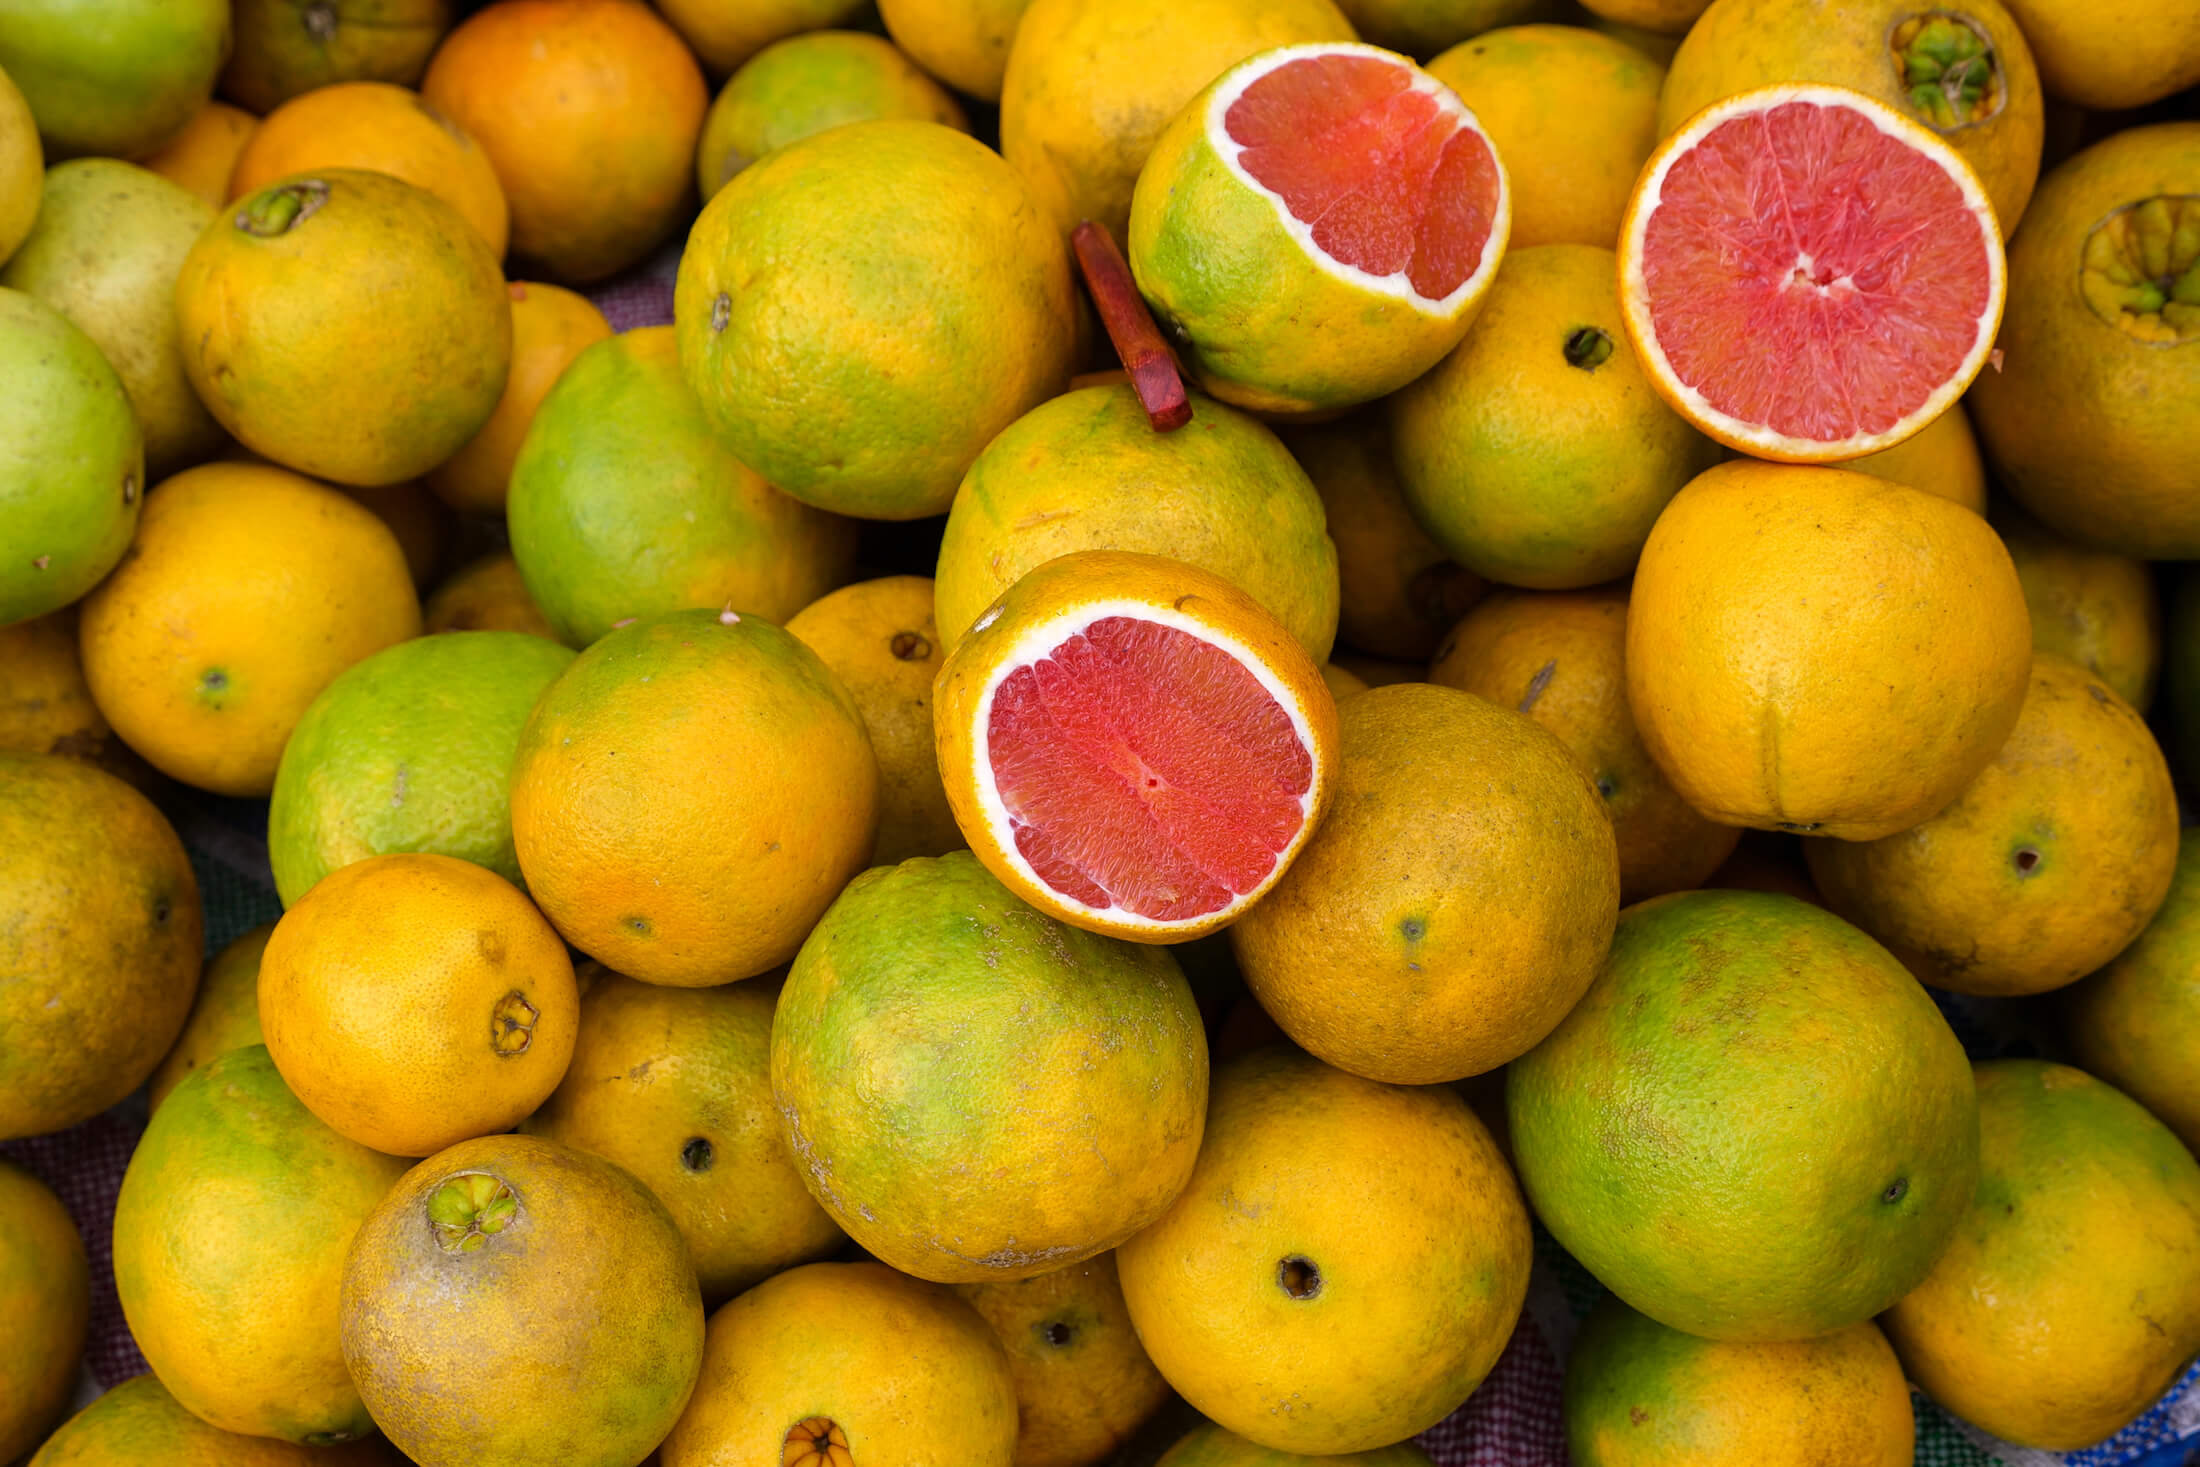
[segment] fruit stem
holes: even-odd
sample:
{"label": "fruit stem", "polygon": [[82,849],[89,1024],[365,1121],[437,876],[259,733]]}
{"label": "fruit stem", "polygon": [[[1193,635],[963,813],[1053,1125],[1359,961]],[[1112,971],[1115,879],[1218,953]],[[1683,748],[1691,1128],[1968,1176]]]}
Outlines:
{"label": "fruit stem", "polygon": [[1131,276],[1130,269],[1110,233],[1088,219],[1073,232],[1072,243],[1082,273],[1094,303],[1153,428],[1158,433],[1171,432],[1191,421],[1191,406],[1175,362]]}
{"label": "fruit stem", "polygon": [[517,1195],[502,1180],[484,1173],[462,1173],[446,1179],[426,1200],[427,1217],[445,1251],[473,1253],[485,1245],[488,1238],[502,1231],[517,1216]]}
{"label": "fruit stem", "polygon": [[268,238],[284,234],[319,210],[328,200],[330,186],[324,181],[313,177],[264,190],[247,200],[235,217],[236,228],[257,237]]}
{"label": "fruit stem", "polygon": [[1945,13],[1934,13],[1910,18],[1898,27],[1891,41],[1903,87],[1917,111],[1935,128],[1950,128],[1992,116],[2001,107],[1998,70],[1991,44],[1982,32],[1964,18]]}

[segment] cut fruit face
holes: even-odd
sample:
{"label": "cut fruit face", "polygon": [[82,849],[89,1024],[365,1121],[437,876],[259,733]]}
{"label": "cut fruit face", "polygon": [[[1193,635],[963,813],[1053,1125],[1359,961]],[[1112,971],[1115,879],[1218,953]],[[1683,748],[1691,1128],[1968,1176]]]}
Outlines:
{"label": "cut fruit face", "polygon": [[1009,655],[981,701],[977,753],[979,797],[1036,885],[1126,926],[1157,927],[1206,920],[1245,902],[1271,884],[1312,825],[1315,789],[1314,739],[1296,700],[1242,645],[1183,616],[1146,606],[1101,604],[1034,627]]}
{"label": "cut fruit face", "polygon": [[1337,277],[1437,316],[1451,315],[1476,298],[1496,267],[1509,226],[1509,194],[1495,151],[1472,113],[1448,88],[1404,57],[1371,46],[1312,44],[1276,49],[1242,66],[1218,86],[1208,102],[1207,140],[1234,175],[1270,202],[1291,238],[1318,264]]}
{"label": "cut fruit face", "polygon": [[1653,153],[1630,203],[1620,239],[1620,287],[1627,331],[1655,386],[1693,425],[1727,445],[1760,457],[1800,462],[1839,461],[1893,446],[1931,422],[1963,392],[1986,362],[2000,321],[2006,284],[1999,226],[1975,173],[1933,133],[1862,94],[1831,86],[1783,85],[1745,93],[1700,112]]}

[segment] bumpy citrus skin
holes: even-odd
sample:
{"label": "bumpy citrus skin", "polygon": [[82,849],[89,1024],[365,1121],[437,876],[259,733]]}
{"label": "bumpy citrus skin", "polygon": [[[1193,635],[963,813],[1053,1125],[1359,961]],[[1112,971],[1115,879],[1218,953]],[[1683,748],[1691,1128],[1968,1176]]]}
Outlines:
{"label": "bumpy citrus skin", "polygon": [[1177,1391],[1212,1420],[1269,1448],[1323,1454],[1362,1451],[1410,1437],[1456,1409],[1495,1363],[1514,1327],[1526,1290],[1531,1244],[1527,1211],[1493,1139],[1450,1089],[1386,1086],[1337,1071],[1285,1046],[1244,1054],[1218,1072],[1205,1143],[1190,1183],[1169,1212],[1117,1252],[1130,1313],[1154,1362]]}
{"label": "bumpy citrus skin", "polygon": [[949,652],[988,605],[1030,571],[1056,556],[1095,548],[1167,555],[1233,582],[1282,621],[1317,664],[1328,658],[1338,630],[1337,554],[1315,486],[1271,431],[1250,416],[1195,394],[1191,423],[1167,435],[1155,435],[1131,387],[1120,385],[1079,388],[1036,407],[1002,432],[971,465],[951,507],[936,570],[937,619]]}
{"label": "bumpy citrus skin", "polygon": [[1406,684],[1354,696],[1339,711],[1339,748],[1333,808],[1290,871],[1230,928],[1231,946],[1253,994],[1293,1040],[1321,1059],[1358,1075],[1400,1084],[1439,1084],[1492,1070],[1541,1041],[1587,989],[1608,947],[1620,891],[1616,844],[1603,799],[1561,741],[1517,713],[1451,688]]}
{"label": "bumpy citrus skin", "polygon": [[1841,467],[1908,485],[1959,504],[1979,514],[1986,514],[1988,491],[1983,457],[1966,411],[1959,401],[1915,434],[1896,445],[1841,463]]}
{"label": "bumpy citrus skin", "polygon": [[880,17],[895,44],[927,72],[965,94],[992,103],[1000,100],[1010,44],[1029,0],[888,0],[879,6]]}
{"label": "bumpy citrus skin", "polygon": [[177,1087],[135,1148],[115,1205],[115,1283],[133,1337],[166,1386],[195,1414],[224,1430],[320,1446],[362,1438],[375,1429],[345,1368],[335,1329],[339,1286],[352,1235],[407,1165],[345,1138],[315,1118],[287,1089],[266,1049],[257,1045],[220,1056]]}
{"label": "bumpy citrus skin", "polygon": [[2142,934],[2097,973],[2064,991],[2061,1008],[2072,1056],[2080,1066],[2135,1098],[2200,1153],[2200,1073],[2190,1061],[2200,1040],[2200,902],[2200,836],[2183,840],[2168,897]]}
{"label": "bumpy citrus skin", "polygon": [[2190,12],[2171,0],[2119,0],[2103,5],[2072,4],[2069,0],[2008,0],[2008,7],[2031,42],[2045,89],[2056,98],[2084,109],[2114,111],[2140,107],[2200,82],[2200,33],[2192,26]]}
{"label": "bumpy citrus skin", "polygon": [[570,959],[551,927],[513,886],[480,866],[439,854],[392,854],[355,861],[322,880],[283,916],[263,953],[258,988],[260,1021],[267,1046],[290,1089],[316,1116],[347,1137],[392,1155],[422,1157],[466,1138],[507,1129],[532,1112],[563,1079],[575,1041],[578,998]]}
{"label": "bumpy citrus skin", "polygon": [[1428,1467],[1432,1459],[1415,1444],[1408,1442],[1363,1452],[1313,1457],[1262,1446],[1208,1422],[1184,1436],[1162,1457],[1156,1467],[1325,1467]]}
{"label": "bumpy citrus skin", "polygon": [[0,373],[11,385],[0,405],[0,531],[10,551],[0,567],[0,626],[55,611],[84,595],[106,575],[130,545],[146,483],[141,432],[124,385],[93,340],[55,309],[22,292],[0,288]]}
{"label": "bumpy citrus skin", "polygon": [[651,7],[615,0],[505,0],[474,12],[438,47],[421,83],[422,96],[471,135],[494,164],[510,208],[512,253],[559,282],[581,285],[604,279],[640,261],[676,227],[691,203],[695,147],[709,98],[701,71],[678,35]]}
{"label": "bumpy citrus skin", "polygon": [[652,327],[609,337],[581,351],[543,398],[513,466],[506,508],[514,553],[531,596],[565,641],[586,647],[625,621],[693,607],[726,607],[779,623],[847,577],[855,555],[856,525],[783,494],[735,456],[715,434],[681,370],[672,327]]}
{"label": "bumpy citrus skin", "polygon": [[488,421],[463,448],[428,474],[423,482],[455,510],[491,513],[503,512],[513,468],[528,430],[543,400],[580,352],[612,334],[608,321],[589,298],[554,285],[513,281],[507,287],[513,324],[513,356],[503,395]]}
{"label": "bumpy citrus skin", "polygon": [[73,0],[69,3],[12,6],[0,45],[0,67],[21,91],[37,121],[49,161],[87,155],[133,159],[167,143],[208,100],[232,40],[228,0]]}
{"label": "bumpy citrus skin", "polygon": [[818,31],[779,40],[748,60],[720,91],[706,115],[695,164],[700,195],[706,202],[735,175],[760,158],[830,127],[890,117],[929,121],[968,133],[969,123],[956,99],[891,42],[875,35],[852,31]]}
{"label": "bumpy citrus skin", "polygon": [[143,431],[146,471],[154,480],[214,456],[228,440],[193,391],[182,366],[174,307],[174,281],[187,254],[213,217],[213,211],[184,189],[135,166],[109,159],[83,159],[57,165],[46,177],[37,225],[0,272],[0,284],[36,296],[90,335],[121,379]]}
{"label": "bumpy citrus skin", "polygon": [[419,81],[436,46],[453,22],[453,0],[233,0],[236,43],[218,82],[221,94],[264,116],[289,99],[314,90],[352,81],[371,81],[410,86]]}
{"label": "bumpy citrus skin", "polygon": [[409,88],[381,82],[355,81],[324,87],[285,103],[270,113],[236,158],[227,197],[239,199],[293,174],[328,167],[366,169],[395,176],[442,198],[462,215],[498,259],[503,257],[509,233],[508,208],[499,180],[486,154],[470,136]]}
{"label": "bumpy citrus skin", "polygon": [[11,1324],[0,1344],[0,1451],[14,1460],[25,1456],[63,1416],[70,1401],[86,1339],[89,1309],[88,1257],[77,1227],[54,1193],[33,1175],[6,1161],[0,1161],[0,1304]]}
{"label": "bumpy citrus skin", "polygon": [[1807,1338],[1871,1317],[1921,1280],[1968,1205],[1978,1166],[1977,1109],[1962,1048],[1924,991],[1884,949],[1847,923],[1792,898],[1755,892],[1676,893],[1631,907],[1619,922],[1610,958],[1587,995],[1544,1043],[1509,1067],[1506,1101],[1514,1153],[1530,1202],[1561,1244],[1630,1305],[1668,1326],[1710,1339],[1757,1341]]}
{"label": "bumpy citrus skin", "polygon": [[1671,501],[1646,542],[1631,591],[1626,650],[1628,699],[1647,750],[1690,805],[1724,823],[1868,841],[1909,828],[1946,807],[1997,752],[2018,719],[2032,662],[2029,617],[2009,553],[1981,518],[1946,499],[1851,471],[1733,460],[1700,474]]}
{"label": "bumpy citrus skin", "polygon": [[[1756,87],[1789,82],[1829,83],[1860,91],[1934,130],[1977,171],[2006,238],[2023,215],[2038,175],[2044,127],[2040,75],[2025,34],[2001,0],[1970,0],[1931,11],[1896,0],[1713,0],[1680,43],[1657,106],[1657,135],[1669,135],[1702,108]],[[1967,86],[1962,75],[1982,79]]]}
{"label": "bumpy citrus skin", "polygon": [[1719,448],[1666,405],[1625,343],[1613,254],[1608,248],[1562,243],[1513,252],[1458,349],[1386,403],[1400,485],[1413,512],[1452,557],[1491,581],[1546,590],[1598,585],[1628,575],[1663,508],[1694,475],[1718,462]]}
{"label": "bumpy citrus skin", "polygon": [[966,469],[997,432],[1066,384],[1075,327],[1068,254],[1021,180],[989,148],[929,121],[889,120],[854,124],[812,136],[746,169],[714,197],[695,225],[676,280],[675,309],[681,364],[710,421],[737,458],[789,493],[827,510],[870,518],[910,519],[944,511]]}
{"label": "bumpy citrus skin", "polygon": [[1916,1442],[1913,1409],[1900,1364],[1881,1331],[1867,1320],[1807,1341],[1738,1343],[1703,1340],[1663,1326],[1607,1294],[1583,1324],[1568,1360],[1563,1398],[1568,1448],[1576,1467],[1659,1467],[1681,1459],[1707,1467],[1810,1467],[1835,1461],[1849,1467],[1910,1467]]}
{"label": "bumpy citrus skin", "polygon": [[2073,543],[2046,530],[2005,502],[1991,520],[2010,552],[2030,608],[2035,648],[2077,662],[2143,715],[2153,703],[2163,651],[2163,613],[2152,570],[2142,560]]}
{"label": "bumpy citrus skin", "polygon": [[[940,670],[934,691],[935,749],[949,805],[978,859],[1022,899],[1062,921],[1139,942],[1182,942],[1215,931],[1274,887],[1318,827],[1332,799],[1337,751],[1336,708],[1318,669],[1283,625],[1232,583],[1188,564],[1160,556],[1112,551],[1085,551],[1057,557],[1022,577],[956,647]],[[980,724],[989,685],[1010,657],[1032,655],[1020,642],[1028,630],[1096,603],[1171,611],[1232,639],[1279,683],[1303,727],[1312,776],[1302,824],[1276,856],[1272,871],[1257,887],[1204,914],[1164,923],[1139,917],[1116,905],[1098,909],[1045,885],[1018,851],[1012,832],[997,825],[982,790],[992,788],[992,771],[980,768]]]}
{"label": "bumpy citrus skin", "polygon": [[[1222,127],[1217,95],[1247,68],[1265,69],[1273,63],[1258,55],[1215,78],[1162,132],[1138,177],[1129,215],[1126,255],[1140,290],[1204,391],[1243,408],[1284,417],[1329,413],[1385,396],[1417,378],[1453,350],[1472,323],[1505,252],[1510,226],[1509,191],[1499,162],[1495,215],[1467,289],[1453,302],[1409,303],[1335,276],[1286,231],[1277,199],[1250,185],[1225,162],[1210,136]],[[1354,46],[1356,55],[1385,54]]]}
{"label": "bumpy citrus skin", "polygon": [[178,1403],[155,1376],[147,1372],[108,1391],[62,1426],[31,1460],[32,1467],[108,1467],[124,1461],[148,1467],[393,1467],[401,1460],[378,1438],[342,1446],[306,1447],[277,1439],[228,1433],[206,1423]]}
{"label": "bumpy citrus skin", "polygon": [[1475,114],[1503,162],[1511,190],[1513,251],[1558,242],[1614,248],[1629,191],[1657,139],[1656,115],[1664,68],[1624,41],[1578,26],[1533,24],[1484,29],[1427,62],[1428,72],[1453,89]]}
{"label": "bumpy citrus skin", "polygon": [[120,779],[79,761],[55,755],[0,754],[0,967],[12,980],[0,993],[0,1139],[11,1140],[70,1127],[120,1101],[149,1075],[182,1026],[196,987],[204,931],[199,891],[185,850],[159,809]]}
{"label": "bumpy citrus skin", "polygon": [[1455,563],[1427,533],[1405,503],[1394,466],[1391,437],[1382,411],[1372,408],[1335,422],[1297,427],[1288,433],[1287,444],[1320,495],[1337,556],[1339,583],[1338,636],[1344,643],[1378,656],[1420,661],[1431,654],[1445,633],[1488,589],[1480,577]]}
{"label": "bumpy citrus skin", "polygon": [[669,989],[601,971],[582,996],[579,1038],[565,1080],[522,1129],[604,1157],[634,1173],[663,1202],[686,1240],[706,1304],[715,1305],[784,1269],[831,1253],[846,1243],[843,1233],[811,1197],[785,1144],[769,1084],[769,1048],[777,985],[768,980],[700,989]]}
{"label": "bumpy citrus skin", "polygon": [[356,501],[292,472],[262,464],[215,462],[185,472],[158,486],[124,562],[85,600],[79,629],[85,672],[97,703],[124,740],[165,774],[218,793],[258,798],[271,790],[283,746],[311,701],[334,676],[364,657],[419,633],[419,608],[403,552],[389,528]]}
{"label": "bumpy citrus skin", "polygon": [[1889,1311],[1883,1323],[1911,1379],[1947,1409],[2001,1438],[2025,1446],[2065,1452],[2098,1443],[2153,1404],[2200,1350],[2200,1165],[2168,1128],[2126,1095],[2078,1070],[2040,1060],[1980,1063],[1976,1070],[1982,1141],[1979,1186],[1947,1249],[1922,1283]]}
{"label": "bumpy citrus skin", "polygon": [[788,37],[851,23],[862,14],[863,0],[748,0],[732,5],[723,0],[663,0],[657,7],[714,76],[727,77],[769,44]]}
{"label": "bumpy citrus skin", "polygon": [[601,1158],[535,1137],[497,1135],[452,1145],[406,1172],[359,1229],[344,1271],[339,1320],[345,1361],[377,1424],[405,1454],[424,1465],[499,1462],[515,1467],[603,1467],[638,1461],[673,1427],[695,1384],[704,1346],[704,1311],[685,1243],[663,1205],[631,1174]]}
{"label": "bumpy citrus skin", "polygon": [[1135,183],[1164,129],[1216,76],[1248,57],[1286,44],[1357,39],[1349,20],[1330,0],[1123,0],[1103,5],[1083,0],[1033,0],[1013,34],[1000,93],[1002,154],[1026,179],[1056,228],[1065,235],[1084,219],[1096,220],[1120,241],[1126,237]]}
{"label": "bumpy citrus skin", "polygon": [[1079,931],[1025,905],[966,852],[869,871],[852,882],[804,943],[781,994],[772,1029],[772,1089],[790,1148],[813,1193],[857,1243],[901,1271],[947,1283],[1025,1278],[1111,1249],[1162,1212],[1183,1186],[1198,1152],[1207,1093],[1207,1053],[1197,1007],[1174,959],[1163,950]]}
{"label": "bumpy citrus skin", "polygon": [[[664,1467],[740,1467],[773,1462],[888,1463],[911,1467],[1010,1467],[1017,1438],[1017,1403],[1008,1361],[986,1322],[945,1288],[901,1275],[876,1262],[810,1265],[779,1273],[714,1314],[693,1400],[661,1448]],[[792,1447],[801,1425],[811,1425],[810,1439],[837,1432],[840,1456]]]}
{"label": "bumpy citrus skin", "polygon": [[2039,654],[2019,722],[1995,758],[1945,810],[1910,830],[1869,842],[1809,841],[1805,848],[1816,883],[1832,907],[1906,957],[1925,982],[1963,992],[2009,996],[2042,992],[2071,983],[2114,957],[2147,925],[2169,890],[2178,849],[2178,813],[2168,765],[2141,717],[2096,678],[2065,658]]}
{"label": "bumpy citrus skin", "polygon": [[948,804],[938,767],[932,717],[932,689],[946,653],[934,619],[934,582],[926,577],[897,576],[856,583],[818,598],[787,621],[786,629],[811,647],[847,688],[861,712],[880,770],[880,810],[870,865],[893,865],[911,857],[942,855],[967,844]]}
{"label": "bumpy citrus skin", "polygon": [[155,1110],[185,1077],[230,1051],[264,1043],[258,1016],[257,987],[259,963],[274,924],[268,923],[246,931],[209,959],[200,979],[197,993],[181,1033],[148,1081],[148,1104]]}
{"label": "bumpy citrus skin", "polygon": [[514,765],[512,811],[515,844],[531,893],[567,940],[629,977],[679,986],[707,986],[754,976],[791,959],[820,915],[869,856],[877,817],[877,767],[859,711],[847,691],[807,647],[775,625],[740,613],[701,610],[670,613],[615,631],[590,647],[542,697],[523,732]]}
{"label": "bumpy citrus skin", "polygon": [[955,1285],[955,1291],[984,1317],[1004,1347],[1016,1387],[1019,1421],[1016,1461],[1020,1467],[1084,1467],[1104,1460],[1170,1397],[1170,1390],[1140,1345],[1122,1296],[1113,1252],[1022,1280]]}
{"label": "bumpy citrus skin", "polygon": [[339,676],[314,700],[285,746],[269,808],[268,846],[279,896],[290,905],[332,870],[369,856],[400,851],[431,851],[473,862],[517,884],[523,882],[511,838],[509,793],[512,759],[522,727],[540,695],[574,659],[570,650],[542,638],[513,632],[469,632],[402,642],[358,663]]}
{"label": "bumpy citrus skin", "polygon": [[436,195],[388,175],[352,169],[322,169],[283,181],[239,201],[211,224],[184,261],[174,289],[185,371],[216,418],[248,447],[287,467],[344,483],[377,486],[414,478],[455,453],[487,420],[504,390],[513,332],[497,258],[466,219]]}
{"label": "bumpy citrus skin", "polygon": [[1500,706],[1518,710],[1554,734],[1584,763],[1612,821],[1618,849],[1621,904],[1698,886],[1733,852],[1742,832],[1711,821],[1687,805],[1647,754],[1627,704],[1624,661],[1628,593],[1616,587],[1567,593],[1500,590],[1464,616],[1444,640],[1428,673],[1429,681],[1463,689]]}
{"label": "bumpy citrus skin", "polygon": [[2046,525],[2076,542],[2147,559],[2200,558],[2200,506],[2189,492],[2191,464],[2200,459],[2200,319],[2193,304],[2200,277],[2200,121],[2129,128],[2068,159],[2047,176],[2009,250],[2010,304],[1999,335],[2004,370],[1982,374],[1967,398],[1980,438],[2009,491]]}

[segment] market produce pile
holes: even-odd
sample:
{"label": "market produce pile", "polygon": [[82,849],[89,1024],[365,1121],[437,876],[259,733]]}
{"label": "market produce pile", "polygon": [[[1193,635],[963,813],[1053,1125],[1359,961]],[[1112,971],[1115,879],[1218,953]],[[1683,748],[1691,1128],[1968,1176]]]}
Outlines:
{"label": "market produce pile", "polygon": [[[1960,0],[969,0],[0,0],[0,1144],[0,1463],[638,1467],[1455,1467],[1460,1413],[1522,1330],[1534,1271],[1602,1286],[1564,1361],[1563,1436],[1575,1467],[1938,1464],[1925,1421],[1981,1461],[2125,1461],[2200,1422],[2200,839],[2182,840],[2177,788],[2200,780],[2200,575],[2200,490],[2200,13],[2186,0]],[[90,1239],[25,1149],[114,1114],[143,1129]],[[271,925],[219,929],[195,828],[263,823]],[[112,1288],[149,1373],[80,1397],[95,1280]],[[600,301],[653,269],[670,277],[670,318],[615,331]],[[1980,1014],[2021,1043],[1990,1057],[1958,1038]]]}

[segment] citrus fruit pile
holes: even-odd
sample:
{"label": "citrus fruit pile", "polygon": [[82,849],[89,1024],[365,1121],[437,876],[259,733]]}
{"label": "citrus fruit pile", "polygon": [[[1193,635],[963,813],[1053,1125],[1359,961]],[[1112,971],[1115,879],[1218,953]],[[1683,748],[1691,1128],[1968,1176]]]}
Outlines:
{"label": "citrus fruit pile", "polygon": [[0,0],[0,1462],[42,1467],[1290,1467],[1875,1467],[2134,1463],[2200,1426],[2200,860],[2177,800],[2200,779],[2200,571],[2200,432],[2200,25],[2188,0],[1707,0],[172,0]]}

